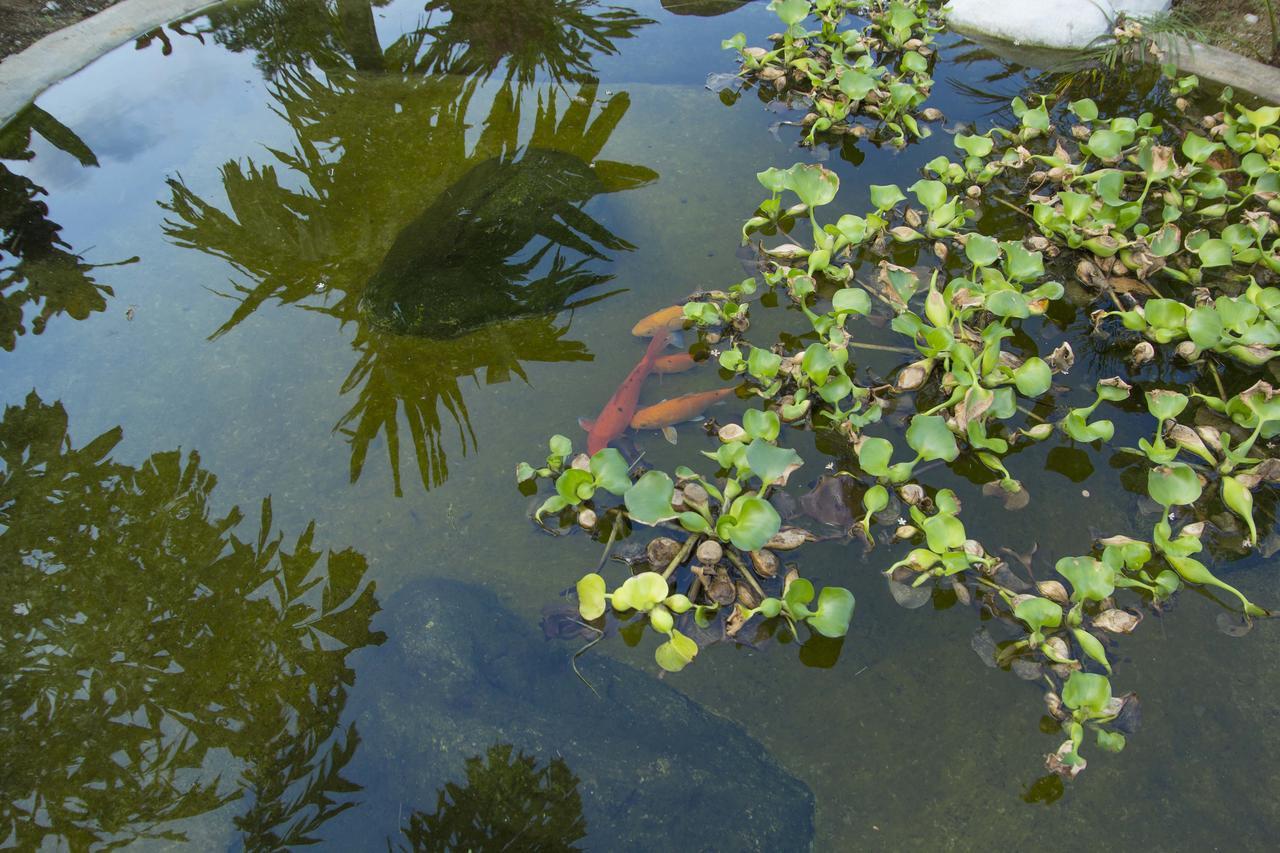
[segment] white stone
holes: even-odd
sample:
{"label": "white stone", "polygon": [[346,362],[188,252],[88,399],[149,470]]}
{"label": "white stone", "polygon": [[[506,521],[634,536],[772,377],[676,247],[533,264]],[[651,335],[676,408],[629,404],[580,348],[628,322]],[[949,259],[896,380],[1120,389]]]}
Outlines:
{"label": "white stone", "polygon": [[1250,24],[1256,24],[1259,22],[1259,18],[1257,15],[1250,13],[1244,15],[1245,21]]}
{"label": "white stone", "polygon": [[1058,48],[1084,48],[1099,37],[1110,33],[1113,21],[1120,12],[1139,18],[1167,10],[1171,0],[1047,0],[951,0],[948,21],[954,30],[989,35],[1019,44]]}

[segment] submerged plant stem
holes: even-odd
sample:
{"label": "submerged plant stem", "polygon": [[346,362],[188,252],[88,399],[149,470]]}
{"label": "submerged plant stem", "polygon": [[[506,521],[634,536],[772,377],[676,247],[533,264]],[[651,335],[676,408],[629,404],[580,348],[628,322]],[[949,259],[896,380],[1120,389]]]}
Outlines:
{"label": "submerged plant stem", "polygon": [[754,577],[751,571],[731,549],[726,548],[724,553],[752,587],[753,589],[762,599],[768,597],[765,593]]}
{"label": "submerged plant stem", "polygon": [[680,550],[667,566],[662,573],[663,579],[669,579],[679,565],[681,565],[688,557],[698,539],[697,535],[691,535],[685,541]]}

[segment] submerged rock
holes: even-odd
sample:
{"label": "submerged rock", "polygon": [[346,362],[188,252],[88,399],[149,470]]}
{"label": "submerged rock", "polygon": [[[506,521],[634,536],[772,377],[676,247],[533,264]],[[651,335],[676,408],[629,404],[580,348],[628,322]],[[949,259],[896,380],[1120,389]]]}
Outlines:
{"label": "submerged rock", "polygon": [[579,658],[579,667],[600,695],[594,695],[569,669],[570,646],[546,642],[539,631],[505,608],[488,589],[460,582],[434,579],[414,584],[395,596],[387,646],[361,670],[357,726],[362,742],[353,761],[352,776],[366,786],[363,806],[352,811],[352,830],[367,835],[371,826],[391,836],[412,810],[432,811],[442,785],[465,778],[467,758],[484,754],[494,743],[509,744],[544,763],[560,757],[578,780],[587,830],[584,849],[641,850],[674,847],[684,850],[806,850],[813,835],[813,796],[806,786],[786,772],[740,727],[712,714],[650,674],[596,653]]}

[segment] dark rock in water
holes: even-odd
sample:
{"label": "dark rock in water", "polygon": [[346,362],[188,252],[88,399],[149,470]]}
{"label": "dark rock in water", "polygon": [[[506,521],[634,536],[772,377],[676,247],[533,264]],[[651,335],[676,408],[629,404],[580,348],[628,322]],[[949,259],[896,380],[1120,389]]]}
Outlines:
{"label": "dark rock in water", "polygon": [[[478,164],[400,232],[361,298],[363,315],[373,325],[392,332],[440,338],[454,337],[495,321],[556,312],[568,307],[573,295],[612,279],[584,267],[588,258],[604,258],[603,251],[634,248],[581,211],[581,206],[599,193],[641,186],[657,176],[643,167],[601,161],[589,164],[575,155],[531,147],[519,160],[496,158]],[[585,257],[571,263],[560,254],[564,247]],[[529,245],[539,237],[542,245]]]}
{"label": "dark rock in water", "polygon": [[395,596],[387,646],[359,674],[357,726],[361,739],[349,776],[365,785],[361,807],[345,814],[367,841],[371,826],[390,834],[415,810],[431,813],[437,806],[437,793],[447,782],[464,782],[467,758],[484,755],[494,744],[507,744],[545,764],[559,756],[577,778],[587,827],[586,850],[807,850],[813,834],[813,797],[807,786],[786,773],[743,729],[712,714],[651,675],[598,654],[580,658],[580,668],[601,695],[597,697],[573,675],[569,665],[570,646],[548,642],[484,588],[460,582],[433,579],[414,584]]}

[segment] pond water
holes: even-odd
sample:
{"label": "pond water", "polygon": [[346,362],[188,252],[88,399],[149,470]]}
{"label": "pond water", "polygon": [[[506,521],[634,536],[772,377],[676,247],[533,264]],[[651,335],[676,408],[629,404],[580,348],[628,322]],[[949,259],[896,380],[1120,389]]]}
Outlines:
{"label": "pond water", "polygon": [[[900,551],[824,541],[804,549],[805,577],[853,589],[859,608],[845,640],[709,645],[685,672],[659,677],[651,643],[601,642],[578,661],[595,694],[569,668],[580,641],[548,639],[538,625],[601,553],[589,536],[550,537],[528,521],[532,500],[513,486],[515,463],[539,458],[551,433],[582,437],[576,418],[596,413],[645,348],[628,330],[637,319],[698,289],[724,287],[748,275],[739,229],[761,199],[756,171],[820,160],[841,176],[840,209],[865,210],[870,183],[912,183],[927,160],[954,150],[946,131],[898,152],[864,143],[812,149],[753,93],[712,92],[706,77],[737,67],[719,41],[741,30],[759,43],[777,24],[762,2],[632,2],[626,8],[563,0],[452,2],[233,2],[122,47],[42,95],[2,136],[0,370],[0,519],[2,844],[27,850],[188,844],[196,848],[438,848],[484,815],[526,815],[529,829],[511,849],[970,849],[1063,843],[1171,849],[1264,848],[1280,827],[1280,694],[1273,679],[1277,626],[1263,620],[1244,638],[1219,631],[1224,604],[1192,590],[1119,646],[1116,682],[1143,697],[1142,728],[1122,754],[1091,756],[1088,773],[1063,788],[1042,764],[1061,736],[1041,730],[1041,688],[985,665],[971,645],[982,621],[948,592],[913,610],[897,606],[880,572]],[[1127,456],[1054,438],[1009,458],[1033,500],[1016,513],[980,493],[983,469],[962,459],[922,478],[960,493],[971,535],[1025,553],[1041,577],[1096,536],[1151,524]],[[953,36],[943,36],[931,103],[946,113],[946,127],[1012,121],[1008,101],[1045,83],[1039,71],[1011,65]],[[1066,307],[1021,327],[1032,350],[1071,340],[1079,357],[1068,397],[1086,402],[1110,355],[1090,345],[1087,311]],[[1275,568],[1258,551],[1214,566],[1263,606],[1280,602]],[[676,448],[654,432],[633,437],[649,465],[671,468],[713,440],[682,424]],[[790,440],[808,461],[788,490],[801,496],[838,452],[795,430]],[[706,366],[649,382],[645,402],[723,384]],[[1115,414],[1118,447],[1148,428],[1133,405]],[[1142,89],[1103,98],[1111,107],[1160,106]],[[884,376],[901,357],[873,350],[860,368]],[[1274,500],[1259,496],[1259,526],[1274,528]],[[734,399],[713,413],[723,422],[747,405]],[[1014,237],[1025,226],[1011,215],[996,226]],[[446,783],[453,808],[431,818]],[[867,341],[891,341],[888,329],[867,328]]]}

